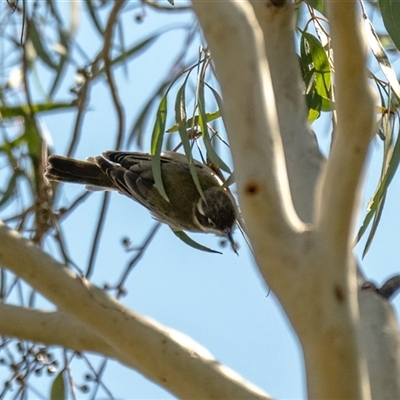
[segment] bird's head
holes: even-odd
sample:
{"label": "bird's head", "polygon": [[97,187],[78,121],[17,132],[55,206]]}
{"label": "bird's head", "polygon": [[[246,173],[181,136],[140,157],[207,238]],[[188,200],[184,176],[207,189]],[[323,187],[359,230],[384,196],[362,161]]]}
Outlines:
{"label": "bird's head", "polygon": [[203,191],[204,199],[201,196],[194,207],[194,221],[202,231],[215,234],[219,236],[224,236],[230,243],[233,249],[237,254],[237,245],[233,238],[232,234],[237,220],[237,208],[234,200],[231,194],[222,187],[212,187]]}

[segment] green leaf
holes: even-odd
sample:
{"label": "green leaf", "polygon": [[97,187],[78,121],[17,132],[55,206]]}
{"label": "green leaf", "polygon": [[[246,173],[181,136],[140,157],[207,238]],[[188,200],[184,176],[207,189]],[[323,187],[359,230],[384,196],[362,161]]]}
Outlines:
{"label": "green leaf", "polygon": [[382,214],[386,197],[386,193],[385,193],[377,206],[372,226],[369,234],[362,254],[362,258],[364,258],[368,251],[371,245],[379,224]]}
{"label": "green leaf", "polygon": [[85,0],[85,3],[88,9],[89,13],[89,14],[91,17],[94,25],[97,29],[101,36],[105,35],[104,34],[104,30],[101,25],[97,13],[97,11],[91,0]]}
{"label": "green leaf", "polygon": [[11,177],[8,183],[7,187],[4,192],[1,193],[1,190],[0,193],[0,208],[4,205],[11,199],[12,199],[16,189],[16,184],[18,176],[22,173],[18,173],[18,171],[16,171]]}
{"label": "green leaf", "polygon": [[167,194],[166,194],[162,179],[160,159],[161,155],[161,151],[166,123],[167,111],[167,92],[162,98],[159,106],[157,111],[157,115],[155,123],[153,130],[151,142],[151,154],[153,155],[152,162],[152,169],[155,182],[155,186],[166,201],[169,201]]}
{"label": "green leaf", "polygon": [[306,98],[309,110],[309,118],[312,121],[318,117],[321,111],[331,111],[333,107],[330,97],[331,83],[331,71],[327,55],[320,41],[314,36],[307,32],[302,32],[300,47],[300,62],[304,81],[306,88]]}
{"label": "green leaf", "polygon": [[67,396],[64,378],[63,374],[63,370],[58,373],[53,382],[51,388],[51,392],[50,399],[53,400],[63,400],[67,398]]}
{"label": "green leaf", "polygon": [[[399,100],[400,98],[400,86],[395,72],[389,60],[378,36],[375,30],[373,25],[367,16],[363,16],[366,26],[366,30],[368,34],[368,42],[372,51],[378,62],[382,70],[389,82],[392,89],[396,95]],[[397,15],[398,20],[397,25],[399,25],[400,18],[400,14]],[[398,11],[400,12],[400,7]],[[390,3],[390,1],[387,2]]]}
{"label": "green leaf", "polygon": [[40,35],[37,29],[33,20],[27,20],[28,34],[28,36],[31,41],[36,52],[36,53],[41,60],[52,69],[56,69],[56,66],[51,58],[45,49],[42,43]]}
{"label": "green leaf", "polygon": [[33,192],[35,196],[40,187],[43,180],[43,175],[42,166],[44,162],[43,157],[43,139],[37,125],[32,117],[28,116],[24,117],[25,125],[25,129],[24,134],[26,143],[28,147],[28,154],[32,164],[33,180],[29,182],[31,183]]}
{"label": "green leaf", "polygon": [[[111,60],[111,66],[115,66],[119,64],[124,61],[128,60],[139,52],[144,50],[152,44],[160,35],[167,30],[163,30],[153,34],[124,52],[117,56]],[[104,67],[101,67],[96,73],[95,79],[96,78],[102,75],[105,71]]]}
{"label": "green leaf", "polygon": [[[190,129],[194,126],[198,126],[199,124],[199,115],[197,115],[193,118],[191,118],[187,119],[186,124],[186,129]],[[206,121],[210,122],[217,119],[221,117],[221,115],[220,110],[218,110],[212,113],[205,113]],[[172,127],[166,130],[167,133],[171,133],[178,132],[179,130],[179,124],[174,124]]]}
{"label": "green leaf", "polygon": [[11,154],[11,150],[23,144],[23,142],[24,144],[26,139],[24,134],[22,134],[13,140],[8,142],[9,141],[4,142],[0,147],[0,152],[3,152],[9,155]]}
{"label": "green leaf", "polygon": [[[400,161],[400,130],[399,130],[396,142],[393,151],[388,151],[385,162],[385,167],[382,173],[382,176],[378,186],[370,202],[369,206],[369,210],[365,217],[357,235],[357,241],[359,241],[367,229],[374,216],[379,210],[380,207],[383,206],[384,197],[386,196],[387,190],[392,180],[395,175],[399,165]],[[374,234],[376,227],[374,227],[372,234]],[[375,220],[379,223],[379,218]]]}
{"label": "green leaf", "polygon": [[52,98],[57,88],[60,83],[63,76],[64,67],[68,66],[67,65],[67,61],[69,56],[69,35],[65,32],[60,27],[58,31],[59,41],[59,46],[65,49],[65,54],[59,54],[59,61],[56,67],[57,74],[56,74],[48,95],[49,98]]}
{"label": "green leaf", "polygon": [[219,93],[211,86],[205,82],[204,82],[207,87],[211,90],[214,96],[218,106],[219,110],[223,110],[223,101]]}
{"label": "green leaf", "polygon": [[235,183],[236,182],[235,178],[234,173],[231,173],[224,183],[223,187],[228,187]]}
{"label": "green leaf", "polygon": [[195,249],[207,252],[219,254],[223,254],[221,252],[214,250],[200,244],[192,239],[183,231],[173,231],[173,232],[178,238],[191,247],[195,248]]}
{"label": "green leaf", "polygon": [[229,168],[216,152],[211,142],[208,130],[207,121],[205,110],[204,84],[201,80],[199,90],[199,99],[198,106],[199,104],[200,117],[199,121],[201,129],[203,133],[203,140],[207,151],[207,155],[210,161],[216,166],[220,168],[226,172],[231,173]]}
{"label": "green leaf", "polygon": [[205,202],[203,191],[200,184],[196,168],[195,167],[191,151],[190,141],[187,133],[186,126],[187,121],[186,116],[185,90],[189,75],[188,74],[179,90],[177,94],[175,105],[175,119],[178,125],[178,130],[183,145],[184,151],[188,160],[189,167],[193,180],[198,191],[200,195]]}
{"label": "green leaf", "polygon": [[[19,117],[25,117],[30,115],[30,109],[28,105],[20,105],[22,106],[8,107],[0,107],[0,114],[3,119]],[[32,104],[32,111],[35,113],[64,109],[71,108],[75,108],[76,105],[69,103],[53,103],[49,102],[49,103]]]}
{"label": "green leaf", "polygon": [[145,123],[150,114],[151,109],[153,105],[158,98],[160,96],[164,93],[166,89],[171,83],[170,80],[162,83],[150,97],[148,101],[144,106],[137,119],[133,125],[130,132],[127,142],[128,145],[130,145],[135,137],[136,135],[138,147],[141,147],[142,142],[142,138],[145,133],[146,125]]}
{"label": "green leaf", "polygon": [[308,4],[316,10],[320,12],[322,14],[324,14],[324,1],[322,0],[306,0],[307,5]]}
{"label": "green leaf", "polygon": [[316,109],[312,107],[309,106],[308,119],[308,120],[310,124],[315,121],[315,120],[319,118],[320,114],[320,112]]}
{"label": "green leaf", "polygon": [[398,50],[400,50],[400,23],[399,25],[400,17],[400,0],[379,0],[379,4],[384,24],[387,31],[390,35],[392,39]]}

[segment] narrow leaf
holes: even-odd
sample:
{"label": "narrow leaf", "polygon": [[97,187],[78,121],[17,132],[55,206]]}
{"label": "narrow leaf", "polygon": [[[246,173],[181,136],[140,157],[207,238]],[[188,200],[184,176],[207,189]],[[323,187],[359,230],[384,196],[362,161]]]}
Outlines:
{"label": "narrow leaf", "polygon": [[[372,51],[378,62],[382,70],[389,82],[392,89],[396,95],[399,100],[400,98],[400,86],[395,72],[388,58],[377,34],[371,22],[365,14],[364,19],[366,26],[366,30],[368,34],[368,42]],[[399,25],[400,17],[400,13],[397,16],[397,25]],[[391,1],[384,0],[384,4],[385,2],[391,3]],[[381,0],[379,4],[383,3]],[[400,12],[400,5],[398,11]]]}
{"label": "narrow leaf", "polygon": [[[165,30],[164,31],[160,31],[155,34],[153,34],[147,38],[135,45],[129,49],[123,52],[111,60],[111,66],[115,66],[123,62],[128,60],[132,57],[136,55],[141,51],[143,51],[153,43]],[[96,74],[96,78],[102,75],[106,71],[103,67],[98,70]]]}
{"label": "narrow leaf", "polygon": [[392,39],[398,50],[400,50],[400,23],[399,25],[400,17],[400,0],[379,0],[379,4],[384,24],[387,31],[390,35]]}
{"label": "narrow leaf", "polygon": [[127,141],[128,145],[132,143],[132,142],[136,135],[138,146],[141,147],[142,138],[144,134],[145,123],[150,114],[153,105],[159,96],[161,96],[165,91],[165,89],[172,83],[169,81],[162,83],[150,97],[148,101],[144,106],[137,119],[132,127]]}
{"label": "narrow leaf", "polygon": [[16,172],[11,176],[6,189],[2,193],[0,190],[0,208],[4,205],[11,199],[13,199],[13,196],[15,192],[17,179],[20,173]]}
{"label": "narrow leaf", "polygon": [[45,49],[42,43],[42,40],[33,20],[28,20],[28,36],[32,43],[34,48],[35,48],[36,53],[41,60],[52,69],[56,69],[56,66],[51,58]]}
{"label": "narrow leaf", "polygon": [[97,15],[97,12],[94,5],[93,5],[91,0],[85,0],[85,3],[88,9],[89,13],[90,17],[91,16],[94,26],[96,27],[98,31],[101,35],[102,37],[104,34],[104,30],[101,26],[99,19]]}
{"label": "narrow leaf", "polygon": [[234,174],[235,173],[231,173],[227,179],[225,181],[223,186],[225,187],[229,187],[230,186],[236,182]]}
{"label": "narrow leaf", "polygon": [[[206,121],[210,122],[217,119],[221,117],[221,115],[220,110],[218,110],[212,113],[205,113]],[[186,124],[186,129],[189,129],[194,126],[198,126],[199,124],[199,116],[197,115],[193,118],[191,118],[187,119]],[[179,125],[175,123],[172,127],[166,130],[167,133],[171,133],[178,132],[179,130]]]}
{"label": "narrow leaf", "polygon": [[199,180],[198,176],[197,171],[193,162],[190,143],[186,128],[186,113],[185,94],[185,90],[189,74],[186,78],[177,94],[175,105],[175,119],[178,125],[178,130],[183,145],[184,151],[188,160],[189,167],[193,180],[198,191],[200,195],[205,202],[204,196]]}
{"label": "narrow leaf", "polygon": [[387,168],[383,172],[382,177],[374,195],[371,201],[370,200],[369,210],[365,217],[361,227],[357,235],[357,241],[359,241],[365,232],[374,215],[377,211],[380,205],[382,200],[386,194],[388,188],[398,168],[400,161],[400,133],[399,131],[397,138],[392,154],[387,156],[391,158],[387,162]]}
{"label": "narrow leaf", "polygon": [[386,193],[385,193],[378,205],[376,211],[374,215],[374,220],[369,234],[362,254],[362,258],[364,258],[367,253],[374,238],[381,218],[384,207],[384,205],[386,197]]}
{"label": "narrow leaf", "polygon": [[316,10],[319,11],[322,15],[324,12],[324,1],[322,0],[306,0],[307,5],[308,4]]}
{"label": "narrow leaf", "polygon": [[205,82],[204,82],[207,87],[211,90],[214,96],[218,106],[219,110],[223,110],[223,101],[219,93],[211,86]]}
{"label": "narrow leaf", "polygon": [[51,388],[51,392],[50,399],[53,400],[63,400],[67,398],[67,396],[64,378],[63,373],[63,371],[60,371],[55,378],[52,384]]}
{"label": "narrow leaf", "polygon": [[199,96],[199,105],[200,117],[199,121],[201,129],[203,133],[203,140],[207,151],[207,155],[211,162],[219,168],[220,168],[226,172],[231,173],[230,169],[225,163],[219,156],[216,152],[213,146],[209,135],[206,116],[205,109],[204,86],[205,85],[200,81]]}
{"label": "narrow leaf", "polygon": [[58,31],[59,41],[59,46],[65,50],[65,54],[60,54],[58,63],[56,67],[57,73],[51,86],[48,96],[50,98],[52,98],[59,84],[60,84],[64,69],[67,65],[67,61],[69,56],[69,37],[67,33],[63,31],[61,26]]}
{"label": "narrow leaf", "polygon": [[[24,117],[30,114],[30,108],[26,105],[20,105],[22,106],[8,107],[0,107],[0,114],[3,119],[19,117]],[[32,112],[37,113],[62,109],[72,108],[77,107],[71,103],[54,103],[48,102],[50,103],[42,103],[32,104]]]}
{"label": "narrow leaf", "polygon": [[152,162],[152,169],[155,182],[155,186],[166,201],[169,201],[167,194],[166,194],[162,179],[160,159],[164,133],[166,124],[167,110],[167,92],[162,98],[160,104],[158,108],[157,113],[155,124],[153,130],[151,142],[151,154],[153,155]]}
{"label": "narrow leaf", "polygon": [[221,252],[214,250],[200,244],[192,239],[183,231],[173,231],[174,234],[181,240],[186,244],[198,250],[212,253],[221,254],[223,254]]}

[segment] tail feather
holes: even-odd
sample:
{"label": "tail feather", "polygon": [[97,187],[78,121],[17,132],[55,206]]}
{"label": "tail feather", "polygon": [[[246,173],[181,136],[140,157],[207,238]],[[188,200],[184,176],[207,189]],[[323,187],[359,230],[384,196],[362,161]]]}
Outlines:
{"label": "tail feather", "polygon": [[94,161],[95,160],[85,161],[76,160],[60,156],[53,155],[48,158],[45,175],[46,178],[53,181],[66,182],[85,184],[89,186],[96,186],[111,189],[116,189],[116,188],[113,182],[99,167]]}

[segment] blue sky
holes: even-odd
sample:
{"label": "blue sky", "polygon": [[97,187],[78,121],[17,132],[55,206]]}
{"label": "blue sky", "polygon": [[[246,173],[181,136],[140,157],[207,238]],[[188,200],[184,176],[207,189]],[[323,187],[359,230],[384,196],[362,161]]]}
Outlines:
{"label": "blue sky", "polygon": [[[128,293],[123,302],[134,310],[188,335],[210,350],[219,361],[227,365],[274,397],[281,399],[305,399],[305,384],[301,349],[288,321],[275,298],[261,279],[248,247],[237,230],[235,237],[240,243],[239,257],[228,248],[223,249],[223,255],[206,254],[190,248],[178,240],[167,227],[163,226],[140,262],[131,273],[126,285]],[[134,244],[140,244],[154,223],[147,210],[123,196],[113,193],[92,281],[99,285],[116,283],[130,258],[121,245],[122,238],[128,236]],[[175,30],[160,39],[151,49],[129,64],[129,71],[119,68],[115,73],[119,90],[125,109],[128,129],[141,107],[168,70],[169,61],[181,47],[184,37],[183,31]],[[373,246],[361,264],[368,277],[380,283],[397,272],[400,253],[398,228],[400,224],[399,197],[399,178],[396,177],[391,187],[380,226]],[[107,87],[99,81],[91,90],[89,108],[82,131],[83,135],[76,153],[77,159],[97,155],[113,147],[116,128],[116,120]],[[86,266],[97,215],[102,198],[101,193],[93,193],[77,211],[62,223],[67,239],[67,247],[75,262],[82,270]],[[174,397],[135,372],[111,360],[103,379],[116,398],[131,399],[166,399]],[[177,20],[183,23],[193,23],[193,17],[186,13],[171,17],[167,14],[149,11],[141,24],[134,22],[124,24],[129,29],[125,34],[129,45],[162,26],[176,24]],[[56,154],[64,154],[74,121],[74,112],[59,114],[47,114],[42,120],[53,142],[52,150]],[[373,139],[369,164],[365,177],[366,183],[360,209],[361,215],[376,184],[380,170],[381,141]],[[87,21],[82,14],[78,37],[81,47],[95,53],[101,48],[98,36],[88,29]],[[82,186],[64,185],[60,204],[66,204],[85,190]],[[60,100],[71,100],[70,88],[73,84],[73,70],[71,67],[58,94]],[[195,239],[212,248],[219,249],[219,239],[211,235],[194,235]],[[319,122],[314,128],[324,148],[329,148],[325,138],[326,122]],[[130,147],[123,150],[149,150],[151,129],[149,125],[143,148]],[[58,258],[55,246],[50,244],[46,250]],[[78,379],[83,363],[78,361],[76,365]],[[198,51],[195,43],[188,51]],[[169,105],[173,116],[173,96]],[[400,303],[396,298],[394,303],[397,311]],[[106,398],[105,394],[100,392],[98,398]],[[362,245],[355,250],[361,255]],[[100,361],[94,356],[94,365]],[[222,155],[229,159],[226,150]]]}

